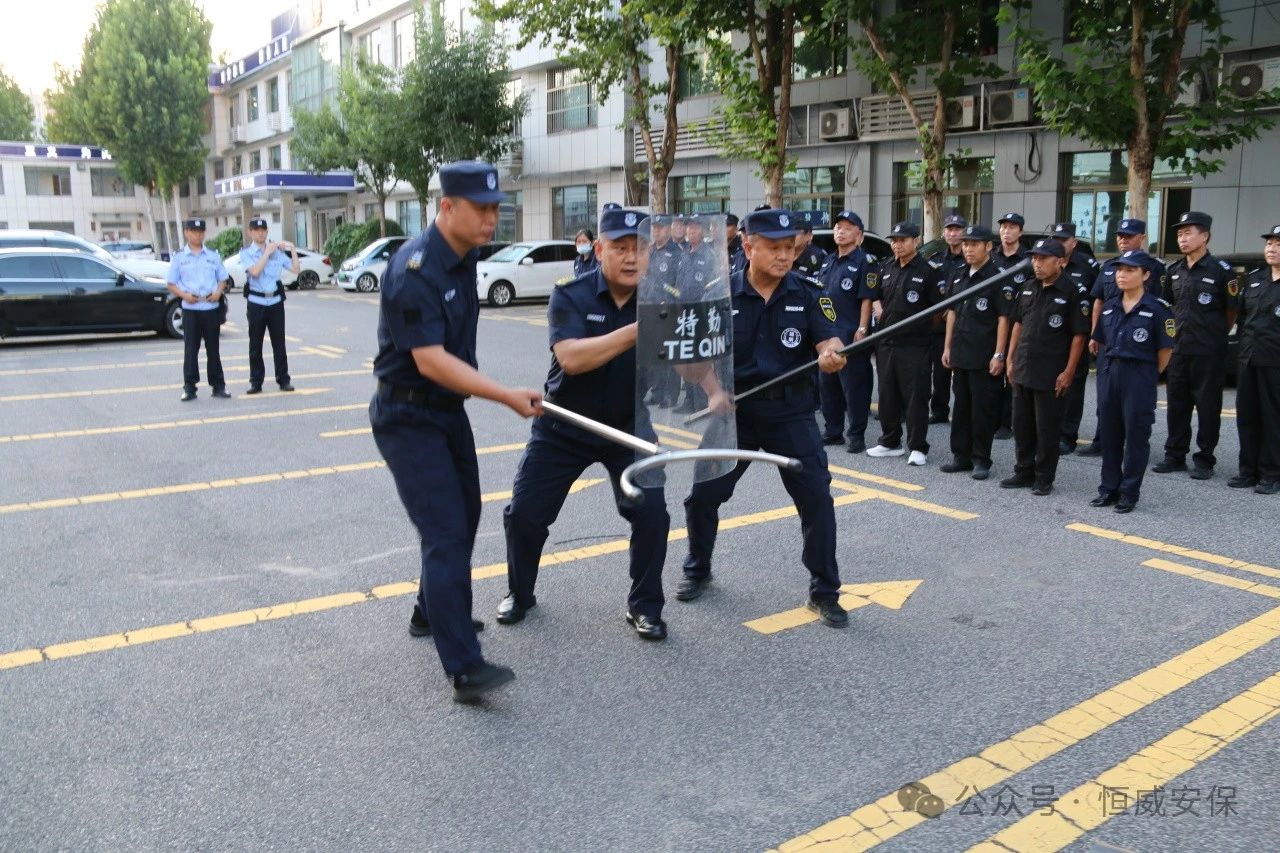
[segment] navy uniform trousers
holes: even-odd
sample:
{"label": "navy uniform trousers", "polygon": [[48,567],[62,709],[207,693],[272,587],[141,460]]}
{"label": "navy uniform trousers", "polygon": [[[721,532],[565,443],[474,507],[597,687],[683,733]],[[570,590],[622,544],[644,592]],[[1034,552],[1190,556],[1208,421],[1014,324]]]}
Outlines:
{"label": "navy uniform trousers", "polygon": [[[850,440],[864,440],[874,383],[874,373],[869,350],[849,355],[847,365],[837,373],[819,375],[821,407],[826,437],[836,438],[845,437]],[[844,336],[846,340],[852,340],[852,334]],[[845,433],[846,414],[849,422]]]}
{"label": "navy uniform trousers", "polygon": [[472,430],[466,413],[459,404],[456,409],[428,408],[375,395],[369,408],[373,437],[393,476],[401,500],[421,539],[421,576],[418,603],[430,622],[433,639],[447,675],[462,674],[484,663],[479,643],[471,618],[472,604],[471,555],[482,509],[478,467]]}
{"label": "navy uniform trousers", "polygon": [[1035,481],[1046,484],[1054,483],[1059,459],[1059,439],[1066,402],[1065,397],[1058,397],[1054,390],[1040,390],[1014,385],[1012,414],[1015,443],[1015,475],[1021,477],[1033,477]]}
{"label": "navy uniform trousers", "polygon": [[665,559],[670,520],[662,487],[646,488],[643,501],[636,507],[625,506],[619,484],[622,471],[637,460],[635,451],[585,435],[570,426],[540,418],[533,426],[532,435],[516,472],[511,503],[504,510],[509,590],[523,607],[532,605],[541,555],[550,527],[558,515],[574,481],[593,463],[603,464],[610,476],[618,511],[631,524],[629,612],[660,619],[664,601],[661,576]]}
{"label": "navy uniform trousers", "polygon": [[931,366],[928,345],[886,343],[878,346],[876,353],[880,392],[878,416],[882,426],[882,434],[878,442],[883,447],[898,448],[902,443],[903,422],[905,417],[907,448],[927,454],[929,449],[927,438],[929,414],[930,380]]}
{"label": "navy uniform trousers", "polygon": [[1060,432],[1061,441],[1074,448],[1077,444],[1085,406],[1085,397],[1090,365],[1090,355],[1086,347],[1082,355],[1071,385],[1066,395]]}
{"label": "navy uniform trousers", "polygon": [[214,390],[225,389],[225,379],[220,358],[220,308],[211,310],[182,311],[184,346],[184,390],[194,391],[200,379],[198,355],[202,341],[205,349],[208,384]]}
{"label": "navy uniform trousers", "polygon": [[290,383],[285,336],[285,318],[284,301],[265,306],[252,302],[248,302],[247,315],[249,342],[250,385],[262,386],[265,376],[265,366],[263,356],[264,335],[269,335],[272,350],[275,379],[281,385]]}
{"label": "navy uniform trousers", "polygon": [[988,467],[992,465],[991,451],[994,434],[998,426],[1002,378],[990,375],[990,370],[952,369],[955,396],[950,441],[953,456],[959,462],[976,462]]}
{"label": "navy uniform trousers", "polygon": [[1238,370],[1237,397],[1237,424],[1240,443],[1239,460],[1239,475],[1256,478],[1262,482],[1280,482],[1280,367],[1260,366],[1241,364]]}
{"label": "navy uniform trousers", "polygon": [[1225,353],[1180,355],[1176,351],[1171,357],[1167,371],[1167,418],[1168,430],[1164,453],[1167,457],[1184,460],[1190,448],[1192,436],[1191,421],[1193,406],[1198,416],[1198,429],[1196,435],[1197,452],[1193,455],[1194,465],[1211,468],[1216,464],[1215,451],[1220,435],[1223,388],[1225,380]]}
{"label": "navy uniform trousers", "polygon": [[[783,484],[795,504],[801,523],[803,545],[802,561],[811,574],[810,594],[813,599],[836,599],[840,584],[838,568],[835,561],[836,527],[827,458],[815,418],[806,404],[799,413],[779,414],[779,404],[768,401],[745,400],[739,405],[736,418],[738,445],[740,449],[759,450],[796,458],[803,464],[800,471],[780,470]],[[721,477],[695,483],[685,503],[689,552],[684,564],[685,577],[704,578],[711,574],[711,560],[718,529],[718,510],[731,496],[750,463],[740,461],[731,472]]]}
{"label": "navy uniform trousers", "polygon": [[1157,396],[1158,372],[1155,363],[1133,359],[1108,357],[1106,365],[1099,369],[1097,387],[1099,398],[1099,434],[1102,447],[1102,465],[1099,492],[1109,494],[1117,493],[1129,502],[1137,502],[1150,454],[1150,438],[1154,422]]}

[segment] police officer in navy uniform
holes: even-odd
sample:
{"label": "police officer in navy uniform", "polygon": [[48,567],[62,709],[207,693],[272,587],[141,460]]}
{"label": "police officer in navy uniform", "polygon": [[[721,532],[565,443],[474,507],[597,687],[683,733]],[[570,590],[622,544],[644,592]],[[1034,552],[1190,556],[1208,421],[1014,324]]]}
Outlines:
{"label": "police officer in navy uniform", "polygon": [[[999,416],[999,402],[1009,331],[1008,318],[1012,285],[1006,280],[1003,285],[998,282],[962,300],[947,312],[943,362],[953,375],[955,402],[951,431],[952,461],[940,467],[943,473],[970,472],[974,480],[987,480],[992,464],[991,447]],[[989,256],[996,237],[983,226],[971,225],[964,230],[961,244],[967,267],[954,275],[947,289],[953,294],[963,292],[998,274],[1001,268]]]}
{"label": "police officer in navy uniform", "polygon": [[1080,291],[1064,272],[1067,260],[1065,248],[1060,241],[1051,238],[1038,241],[1031,250],[1035,280],[1023,286],[1014,300],[1009,320],[1012,324],[1010,348],[1006,361],[1013,386],[1013,427],[1015,435],[1016,464],[1014,474],[999,483],[1004,488],[1031,488],[1032,494],[1042,496],[1052,493],[1059,457],[1059,438],[1067,393],[1078,375],[1078,368],[1091,327],[1089,312],[1079,310]]}
{"label": "police officer in navy uniform", "polygon": [[745,254],[742,248],[742,236],[739,232],[739,219],[734,213],[727,213],[725,222],[726,234],[726,244],[729,261],[730,274],[742,271],[746,264]]}
{"label": "police officer in navy uniform", "polygon": [[285,336],[284,286],[280,277],[286,268],[296,275],[300,268],[296,247],[290,243],[267,242],[267,221],[259,216],[249,221],[250,244],[240,251],[241,262],[246,268],[248,294],[247,315],[249,344],[250,384],[246,394],[259,394],[266,376],[262,350],[264,334],[269,334],[272,348],[274,376],[281,391],[293,391],[288,366]]}
{"label": "police officer in navy uniform", "polygon": [[[739,393],[809,362],[817,352],[821,371],[831,374],[845,365],[836,324],[825,311],[821,293],[792,273],[796,227],[791,213],[778,209],[767,209],[748,216],[748,234],[744,242],[749,261],[746,273],[732,275],[734,384]],[[836,556],[836,526],[827,460],[814,413],[814,384],[806,374],[793,381],[768,388],[739,402],[735,411],[739,447],[785,455],[802,461],[801,471],[780,470],[783,483],[795,503],[803,535],[802,561],[812,576],[807,606],[828,626],[844,627],[848,615],[838,602],[840,582]],[[685,503],[689,548],[676,597],[686,602],[698,598],[710,582],[712,553],[718,527],[718,508],[731,497],[749,464],[741,461],[729,474],[695,484]],[[712,399],[712,407],[718,411],[722,402]]]}
{"label": "police officer in navy uniform", "polygon": [[683,252],[688,251],[690,244],[686,238],[687,226],[686,216],[683,214],[676,214],[673,219],[671,229],[672,239],[678,248]]}
{"label": "police officer in navy uniform", "polygon": [[168,290],[182,301],[182,311],[184,346],[182,402],[194,400],[200,376],[198,361],[201,342],[205,347],[207,377],[214,398],[231,398],[225,387],[225,379],[220,358],[220,301],[223,295],[228,275],[218,252],[204,245],[206,222],[200,218],[192,218],[183,222],[185,246],[172,256],[166,278]]}
{"label": "police officer in navy uniform", "polygon": [[[1029,256],[1027,250],[1022,246],[1021,239],[1025,225],[1025,219],[1020,213],[1010,211],[1006,213],[997,220],[999,241],[996,251],[992,253],[992,258],[1002,271],[1015,265]],[[1006,372],[1002,377],[1002,385],[999,422],[994,438],[998,440],[1012,439],[1012,389]],[[1030,272],[1018,272],[1007,282],[1006,291],[1010,299],[1032,275]]]}
{"label": "police officer in navy uniform", "polygon": [[[1093,302],[1091,295],[1092,287],[1100,269],[1098,262],[1079,247],[1075,223],[1063,222],[1051,225],[1050,234],[1062,244],[1066,253],[1067,262],[1063,272],[1064,279],[1071,283],[1076,292],[1074,307],[1080,314],[1091,318]],[[1059,455],[1070,455],[1076,450],[1084,408],[1084,403],[1089,370],[1089,354],[1085,353],[1077,367],[1077,374],[1068,390],[1062,420],[1059,447]]]}
{"label": "police officer in navy uniform", "polygon": [[[930,424],[946,424],[950,417],[952,382],[951,372],[942,364],[942,353],[945,335],[945,324],[940,323],[934,328],[930,343],[931,394],[929,398]],[[956,212],[944,217],[943,238],[946,245],[926,259],[941,271],[941,280],[945,288],[960,272],[968,268],[961,249],[962,236],[968,225],[967,220]]]}
{"label": "police officer in navy uniform", "polygon": [[[1145,252],[1146,224],[1142,219],[1126,218],[1121,220],[1116,230],[1116,243],[1121,254],[1142,249],[1147,259],[1147,268],[1152,275],[1145,278],[1143,289],[1157,298],[1163,298],[1166,276],[1165,264]],[[1095,331],[1106,302],[1120,295],[1115,278],[1118,258],[1112,258],[1102,263],[1091,290],[1091,296],[1093,300],[1092,319]],[[1100,456],[1102,452],[1100,432],[1096,431],[1091,443],[1076,452],[1083,456]],[[1089,342],[1090,353],[1097,357],[1101,343],[1095,338]],[[1097,406],[1101,405],[1101,395],[1097,399]],[[1098,414],[1100,429],[1100,410]]]}
{"label": "police officer in navy uniform", "polygon": [[462,403],[473,395],[502,403],[525,418],[540,412],[541,392],[503,386],[477,371],[476,346],[479,305],[476,284],[476,248],[492,240],[502,194],[494,166],[474,160],[446,164],[439,172],[442,196],[436,219],[422,234],[406,242],[390,261],[381,288],[378,333],[379,350],[373,365],[378,385],[369,408],[374,439],[391,472],[404,507],[420,534],[422,571],[418,600],[409,624],[412,635],[432,634],[446,675],[452,679],[455,701],[472,702],[515,677],[510,669],[487,662],[482,655],[472,617],[471,556],[482,507],[473,431]]}
{"label": "police officer in navy uniform", "polygon": [[[660,286],[666,287],[673,296],[678,293],[676,282],[682,259],[682,251],[671,238],[672,217],[667,214],[655,214],[649,218],[652,245],[649,250],[648,273]],[[661,370],[652,379],[653,383],[647,402],[652,405],[668,408],[675,406],[680,396],[680,379],[674,371]]]}
{"label": "police officer in navy uniform", "polygon": [[[504,511],[509,591],[497,610],[498,623],[517,624],[536,603],[535,588],[540,558],[550,528],[577,478],[594,463],[604,464],[612,480],[619,513],[631,523],[630,570],[632,582],[625,619],[642,639],[664,640],[668,631],[661,617],[664,602],[661,577],[670,523],[662,487],[646,489],[644,500],[636,506],[624,506],[619,483],[622,472],[635,461],[635,452],[566,423],[540,417],[534,421],[531,438],[517,470],[511,500]],[[545,388],[545,400],[650,441],[657,439],[646,418],[636,418],[635,395],[636,289],[647,267],[648,249],[637,232],[643,213],[619,208],[603,212],[596,249],[600,266],[553,291],[548,311],[552,360]]]}
{"label": "police officer in navy uniform", "polygon": [[1237,425],[1240,443],[1239,474],[1227,483],[1234,488],[1253,488],[1257,494],[1274,495],[1280,492],[1280,224],[1265,234],[1264,266],[1249,273],[1239,291],[1237,299],[1239,322],[1239,359],[1237,387]]}
{"label": "police officer in navy uniform", "polygon": [[[691,301],[700,301],[706,288],[715,284],[714,280],[720,268],[714,257],[714,251],[705,239],[705,222],[699,214],[691,214],[683,218],[687,247],[680,260],[676,285],[685,298]],[[682,401],[671,411],[684,413],[698,411],[707,405],[707,394],[697,383],[686,380],[682,382],[684,394]]]}
{"label": "police officer in navy uniform", "polygon": [[1168,269],[1168,295],[1178,327],[1177,341],[1167,374],[1167,433],[1164,458],[1151,469],[1158,474],[1187,470],[1186,457],[1191,445],[1191,418],[1193,407],[1198,415],[1197,451],[1193,456],[1192,479],[1206,480],[1212,477],[1216,459],[1214,453],[1219,439],[1228,332],[1236,320],[1235,300],[1239,291],[1237,276],[1231,265],[1208,252],[1212,220],[1206,213],[1191,211],[1181,214],[1176,223],[1176,237],[1182,257]]}
{"label": "police officer in navy uniform", "polygon": [[[907,447],[910,451],[909,464],[919,466],[927,464],[930,384],[930,350],[934,325],[942,325],[940,316],[926,322],[916,322],[878,344],[876,353],[879,388],[879,418],[883,432],[876,445],[866,451],[871,457],[898,457],[906,453],[902,446],[902,426],[905,413]],[[875,294],[880,307],[880,326],[885,329],[941,301],[947,285],[939,268],[918,255],[920,229],[911,222],[900,222],[891,229],[888,236],[894,256],[882,262],[874,273],[868,274],[867,285]]]}
{"label": "police officer in navy uniform", "polygon": [[1154,276],[1152,258],[1140,249],[1130,249],[1111,261],[1109,284],[1116,292],[1104,304],[1094,324],[1092,339],[1098,343],[1098,386],[1100,433],[1103,447],[1101,476],[1098,496],[1089,503],[1096,507],[1115,505],[1115,513],[1130,513],[1136,506],[1149,456],[1150,433],[1154,422],[1159,375],[1169,362],[1177,333],[1171,309],[1151,290],[1150,279]]}
{"label": "police officer in navy uniform", "polygon": [[796,240],[795,255],[792,270],[800,275],[810,278],[816,277],[825,262],[827,253],[819,247],[813,244],[813,218],[817,212],[811,211],[794,213],[799,219],[798,224],[799,230]]}
{"label": "police officer in navy uniform", "polygon": [[[838,319],[837,328],[842,340],[859,340],[867,335],[872,300],[878,295],[866,286],[866,274],[873,261],[862,247],[863,222],[856,212],[843,210],[836,214],[833,227],[836,249],[828,255],[817,275],[823,286],[823,296],[829,300]],[[845,444],[848,453],[865,452],[865,434],[874,382],[874,375],[869,350],[848,355],[845,369],[835,374],[821,374],[820,393],[824,425],[823,441],[825,445]],[[848,425],[845,433],[846,416]]]}

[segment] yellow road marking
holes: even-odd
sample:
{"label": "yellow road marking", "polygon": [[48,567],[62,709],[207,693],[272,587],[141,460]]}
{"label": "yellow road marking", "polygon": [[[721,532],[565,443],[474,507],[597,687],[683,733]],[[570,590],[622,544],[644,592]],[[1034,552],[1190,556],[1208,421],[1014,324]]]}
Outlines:
{"label": "yellow road marking", "polygon": [[837,489],[855,494],[865,494],[890,503],[896,504],[958,520],[971,520],[979,517],[978,514],[955,509],[937,504],[903,496],[897,494],[837,480],[832,480],[832,486]]}
{"label": "yellow road marking", "polygon": [[[842,585],[839,603],[847,610],[854,610],[874,603],[898,611],[920,584],[921,580],[889,581]],[[763,634],[771,634],[817,621],[819,616],[807,607],[800,607],[745,622],[744,626]],[[870,495],[863,499],[872,499]]]}
{"label": "yellow road marking", "polygon": [[1263,583],[1247,581],[1239,578],[1174,562],[1156,558],[1144,561],[1142,565],[1224,586],[1257,594],[1272,598],[1280,599],[1280,588]]}
{"label": "yellow road marking", "polygon": [[1034,812],[970,849],[974,851],[1057,851],[1105,823],[1118,812],[1102,808],[1109,791],[1125,792],[1127,805],[1128,792],[1153,791],[1190,771],[1226,747],[1280,715],[1280,676],[1278,672],[1155,742],[1064,795],[1054,803],[1053,812]]}
{"label": "yellow road marking", "polygon": [[673,427],[663,424],[657,424],[653,424],[656,431],[662,432],[679,437],[688,439],[699,442],[703,439],[703,435],[694,432]]}
{"label": "yellow road marking", "polygon": [[660,439],[660,444],[664,447],[672,447],[680,449],[696,449],[700,446],[694,443],[668,437]]}
{"label": "yellow road marking", "polygon": [[319,344],[315,348],[326,350],[338,354],[346,354],[348,350],[331,345]]}
{"label": "yellow road marking", "polygon": [[516,315],[501,315],[482,311],[479,318],[484,319],[512,322],[518,322],[541,327],[548,327],[548,321],[543,318],[528,317]]}
{"label": "yellow road marking", "polygon": [[[0,396],[0,402],[15,402],[39,400],[64,399],[114,395],[132,393],[163,391],[171,392],[180,389],[180,383],[169,383],[167,384],[55,392]],[[327,378],[360,375],[368,375],[368,371],[363,369],[353,370],[332,371],[293,375],[293,379],[308,379]],[[315,389],[302,389],[294,394],[306,393],[316,393]]]}
{"label": "yellow road marking", "polygon": [[317,346],[305,346],[299,349],[301,353],[308,354],[333,359],[340,359],[342,351],[336,353]]}
{"label": "yellow road marking", "polygon": [[[605,481],[602,479],[592,479],[588,478],[574,481],[571,485],[569,491],[570,494],[575,494]],[[484,493],[480,496],[483,503],[492,502],[510,499],[514,493],[510,490],[496,492]]]}
{"label": "yellow road marking", "polygon": [[[1118,684],[1046,720],[919,780],[948,807],[961,801],[970,786],[979,791],[991,788],[1125,719],[1165,697],[1280,637],[1280,606]],[[918,813],[904,810],[894,792],[778,846],[777,851],[821,850],[863,851],[887,841],[929,819]]]}
{"label": "yellow road marking", "polygon": [[[183,358],[174,358],[163,360],[151,358],[144,361],[82,365],[75,365],[63,367],[48,367],[25,369],[0,370],[0,377],[44,375],[71,373],[97,372],[109,370],[128,369],[161,366],[174,366],[183,364]],[[248,356],[222,354],[221,359],[224,365],[224,371],[241,370],[249,370],[248,365],[227,364],[230,362],[247,362]],[[312,354],[307,351],[312,348],[303,348],[295,352],[290,352],[291,357]],[[173,353],[163,353],[167,357]]]}
{"label": "yellow road marking", "polygon": [[[1220,413],[1222,417],[1227,417],[1234,418],[1238,416],[1237,409],[1231,408],[1223,408]],[[1168,405],[1167,401],[1161,400],[1157,402],[1157,407],[1163,409],[1167,409]]]}
{"label": "yellow road marking", "polygon": [[883,477],[836,465],[829,464],[828,467],[831,472],[839,474],[843,476],[892,487],[907,491],[923,491],[925,487],[915,484]]}
{"label": "yellow road marking", "polygon": [[359,435],[366,435],[372,433],[371,427],[362,427],[344,430],[340,430],[321,432],[320,437],[328,438],[343,437]]}
{"label": "yellow road marking", "polygon": [[[41,433],[0,436],[0,444],[51,439],[72,438],[157,430],[248,421],[366,409],[368,404],[357,404],[304,408],[273,412],[265,412],[204,418],[196,418],[141,424],[89,428]],[[314,389],[318,391],[327,391],[332,389]]]}
{"label": "yellow road marking", "polygon": [[301,343],[302,339],[296,337],[291,335],[285,334],[285,340],[292,343]]}
{"label": "yellow road marking", "polygon": [[[395,597],[417,594],[418,582],[408,581],[381,585],[364,592],[347,592],[129,631],[70,642],[0,654],[0,671],[44,662],[247,625]],[[540,567],[560,565],[626,551],[630,548],[629,537],[589,546],[542,554]],[[797,514],[793,505],[781,508],[723,519],[719,530],[731,530],[790,517]],[[472,569],[472,580],[477,580],[505,576],[507,569],[505,561]],[[867,499],[854,495],[844,495],[835,500],[837,507]],[[668,538],[672,542],[687,538],[687,530],[683,529],[670,530]]]}
{"label": "yellow road marking", "polygon": [[1257,574],[1280,580],[1280,570],[1267,566],[1239,560],[1199,550],[1157,541],[1083,523],[1071,523],[1066,525],[1067,529],[1088,534],[1110,540],[1176,555],[1216,565]]}

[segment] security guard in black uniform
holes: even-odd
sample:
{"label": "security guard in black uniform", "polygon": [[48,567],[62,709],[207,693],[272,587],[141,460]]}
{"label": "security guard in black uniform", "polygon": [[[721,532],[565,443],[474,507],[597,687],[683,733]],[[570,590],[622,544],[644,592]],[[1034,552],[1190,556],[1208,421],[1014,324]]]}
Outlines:
{"label": "security guard in black uniform", "polygon": [[[674,297],[679,292],[676,288],[677,277],[682,259],[682,252],[671,238],[672,215],[655,213],[649,220],[652,245],[649,251],[648,274],[662,286],[668,288]],[[668,408],[675,406],[680,396],[680,379],[674,371],[662,370],[657,377],[650,377],[653,383],[647,400],[648,404]]]}
{"label": "security guard in black uniform", "polygon": [[[509,592],[497,610],[498,623],[517,624],[537,602],[534,592],[543,545],[573,483],[591,464],[600,463],[609,471],[620,514],[631,523],[630,570],[632,583],[625,617],[642,639],[664,640],[668,633],[661,615],[664,602],[661,577],[670,523],[662,487],[647,489],[644,500],[635,507],[623,506],[619,482],[622,472],[635,461],[635,452],[560,421],[540,417],[534,421],[531,438],[517,469],[511,501],[504,510]],[[547,310],[552,359],[545,389],[545,399],[592,419],[654,442],[656,438],[646,418],[637,419],[635,401],[636,288],[647,267],[648,248],[637,232],[644,213],[620,208],[603,212],[596,249],[599,267],[554,290]]]}
{"label": "security guard in black uniform", "polygon": [[[1093,301],[1092,318],[1095,330],[1103,311],[1105,303],[1119,295],[1115,277],[1118,257],[1102,262],[1091,291]],[[1117,246],[1121,254],[1137,250],[1145,250],[1146,224],[1143,220],[1128,218],[1121,220],[1116,231]],[[1166,269],[1163,262],[1146,253],[1146,268],[1152,274],[1144,279],[1143,289],[1158,299],[1163,299],[1166,279]],[[1082,456],[1101,456],[1102,452],[1100,437],[1100,414],[1101,394],[1096,401],[1098,421],[1093,441],[1075,452]],[[1091,355],[1098,356],[1100,343],[1095,337],[1088,342]]]}
{"label": "security guard in black uniform", "polygon": [[[952,383],[951,373],[942,362],[942,353],[945,335],[945,323],[939,323],[934,329],[930,341],[930,354],[931,391],[929,399],[930,424],[946,424],[950,418]],[[943,234],[946,246],[932,254],[927,260],[941,271],[941,280],[945,288],[958,274],[968,268],[961,250],[961,237],[968,226],[967,219],[955,212],[944,217]]]}
{"label": "security guard in black uniform", "polygon": [[[827,256],[817,276],[823,285],[823,295],[832,302],[840,337],[845,340],[859,340],[867,335],[872,300],[878,295],[866,286],[866,276],[873,261],[862,247],[863,222],[856,212],[843,210],[836,214],[833,227],[836,249]],[[871,352],[865,351],[851,354],[844,369],[835,374],[820,375],[820,395],[824,424],[824,445],[845,444],[848,453],[861,453],[866,450],[865,434],[874,382]]]}
{"label": "security guard in black uniform", "polygon": [[1136,505],[1149,457],[1151,428],[1154,422],[1159,374],[1167,366],[1176,338],[1175,321],[1167,304],[1150,290],[1153,259],[1140,249],[1130,249],[1110,262],[1112,274],[1107,280],[1117,293],[1106,301],[1094,323],[1093,338],[1100,346],[1098,357],[1098,387],[1100,434],[1103,447],[1101,476],[1098,496],[1089,503],[1101,508],[1115,503],[1115,513],[1130,513]]}
{"label": "security guard in black uniform", "polygon": [[727,213],[725,222],[726,234],[726,245],[729,258],[729,268],[730,274],[742,271],[746,264],[745,254],[742,248],[742,236],[739,232],[739,219],[734,213]]}
{"label": "security guard in black uniform", "polygon": [[1077,286],[1065,276],[1066,252],[1061,242],[1051,238],[1038,241],[1031,250],[1035,280],[1023,286],[1014,300],[1009,320],[1012,324],[1010,348],[1006,361],[1013,386],[1013,425],[1016,447],[1015,474],[999,483],[1004,488],[1031,488],[1033,495],[1042,496],[1052,493],[1059,456],[1059,439],[1066,395],[1078,376],[1078,363],[1083,356],[1091,325],[1087,301],[1083,313],[1079,310],[1080,294]]}
{"label": "security guard in black uniform", "polygon": [[1270,495],[1280,493],[1280,224],[1262,237],[1266,240],[1264,252],[1265,266],[1250,273],[1240,288],[1237,300],[1239,321],[1239,361],[1237,387],[1237,424],[1240,442],[1239,474],[1227,484],[1235,488],[1253,487],[1257,494]]}
{"label": "security guard in black uniform", "polygon": [[1169,267],[1168,295],[1178,327],[1177,341],[1167,374],[1167,435],[1164,458],[1151,469],[1158,474],[1187,470],[1186,456],[1190,449],[1192,408],[1198,413],[1197,451],[1193,456],[1192,479],[1206,480],[1212,477],[1216,459],[1214,453],[1219,439],[1228,332],[1237,319],[1233,302],[1239,294],[1238,278],[1231,265],[1207,252],[1213,218],[1204,213],[1191,210],[1181,215],[1176,222],[1176,237],[1182,257]]}
{"label": "security guard in black uniform", "polygon": [[[684,218],[687,247],[680,260],[676,284],[679,291],[692,301],[700,301],[706,288],[714,284],[716,273],[720,268],[714,257],[714,251],[705,240],[705,222],[699,214],[691,214]],[[696,383],[684,380],[682,384],[684,395],[681,401],[672,411],[685,413],[699,411],[707,405],[706,392]]]}
{"label": "security guard in black uniform", "polygon": [[[955,402],[951,431],[952,461],[940,467],[943,473],[971,472],[974,480],[987,480],[992,464],[991,447],[999,416],[998,406],[1009,333],[1008,315],[1014,286],[1007,280],[968,297],[947,311],[943,362],[953,375]],[[965,291],[998,274],[1001,268],[989,257],[996,236],[984,227],[975,225],[966,227],[962,239],[962,251],[968,267],[954,275],[947,289],[953,294]]]}
{"label": "security guard in black uniform", "polygon": [[[871,457],[893,457],[905,455],[902,445],[902,425],[905,413],[907,446],[910,451],[909,464],[919,466],[927,463],[930,383],[930,346],[934,333],[932,325],[942,326],[940,317],[926,322],[918,322],[879,343],[876,353],[879,388],[879,418],[883,432],[876,445],[866,451]],[[894,256],[882,262],[874,273],[868,274],[867,285],[875,294],[880,306],[880,327],[884,329],[941,301],[947,286],[940,269],[918,255],[920,229],[911,222],[900,222],[891,229],[888,236]]]}
{"label": "security guard in black uniform", "polygon": [[[1100,264],[1080,248],[1076,235],[1076,225],[1070,221],[1052,225],[1050,229],[1052,237],[1062,243],[1066,254],[1067,263],[1062,276],[1072,284],[1076,291],[1075,307],[1082,315],[1091,317],[1093,302],[1091,295],[1093,285],[1100,269]],[[1062,420],[1059,447],[1059,455],[1070,455],[1076,451],[1080,426],[1083,417],[1086,388],[1089,372],[1089,355],[1086,351],[1077,368],[1077,374],[1067,394]]]}
{"label": "security guard in black uniform", "polygon": [[827,257],[827,253],[819,247],[813,244],[813,223],[814,211],[794,212],[799,219],[798,224],[799,232],[796,237],[795,258],[793,262],[792,271],[809,278],[813,278],[817,276]]}
{"label": "security guard in black uniform", "polygon": [[683,252],[688,251],[690,244],[686,238],[687,222],[685,214],[676,214],[673,219],[671,229],[672,239],[678,248]]}
{"label": "security guard in black uniform", "polygon": [[476,248],[492,239],[503,193],[498,190],[497,170],[487,163],[464,161],[443,166],[439,174],[443,196],[437,218],[425,232],[404,244],[389,263],[381,288],[377,353],[373,370],[379,382],[369,408],[374,439],[391,472],[404,507],[420,534],[422,571],[419,595],[409,627],[412,635],[432,634],[446,674],[453,680],[455,701],[473,702],[515,676],[510,669],[484,661],[471,615],[472,596],[471,555],[482,507],[473,432],[462,402],[473,395],[503,403],[525,418],[538,413],[542,394],[535,390],[504,387],[476,370],[476,341],[479,305],[476,287]]}
{"label": "security guard in black uniform", "polygon": [[[999,240],[999,244],[992,257],[1001,270],[1008,269],[1029,256],[1021,241],[1026,219],[1018,212],[1008,212],[997,220]],[[1002,377],[999,422],[994,438],[998,440],[1012,439],[1012,389],[1006,372]],[[1013,275],[1009,293],[1011,298],[1027,280],[1034,276],[1029,272],[1019,272]]]}
{"label": "security guard in black uniform", "polygon": [[[791,273],[796,229],[790,212],[769,208],[749,215],[745,245],[750,263],[746,272],[732,276],[730,286],[733,309],[734,387],[743,391],[809,362],[816,350],[822,372],[832,373],[844,367],[845,358],[836,351],[843,345],[821,293]],[[840,582],[836,558],[836,526],[827,460],[814,414],[813,382],[805,375],[790,383],[772,387],[739,402],[735,412],[739,447],[781,454],[801,460],[803,468],[797,472],[780,469],[783,483],[795,503],[803,535],[802,561],[811,574],[808,604],[828,626],[844,627],[848,615],[838,602]],[[718,527],[718,507],[729,499],[749,464],[741,461],[729,474],[696,484],[685,502],[689,547],[676,597],[687,602],[700,596],[710,582],[712,553]],[[713,408],[728,402],[713,400]]]}

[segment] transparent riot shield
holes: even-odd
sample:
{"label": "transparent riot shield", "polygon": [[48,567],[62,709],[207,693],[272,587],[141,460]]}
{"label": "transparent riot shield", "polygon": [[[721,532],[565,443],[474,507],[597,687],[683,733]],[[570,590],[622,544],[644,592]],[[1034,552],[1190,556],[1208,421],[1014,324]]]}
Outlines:
{"label": "transparent riot shield", "polygon": [[[733,394],[732,314],[724,215],[686,217],[686,244],[671,242],[669,220],[662,216],[650,217],[641,225],[641,246],[648,250],[648,266],[639,283],[637,294],[636,396],[637,434],[649,429],[663,449],[737,449],[736,421],[730,406]],[[728,473],[737,462],[732,459],[700,460],[692,472],[695,480],[713,479]],[[645,488],[661,484],[660,468],[640,474],[636,481]],[[711,415],[686,424],[688,415],[711,406]]]}

